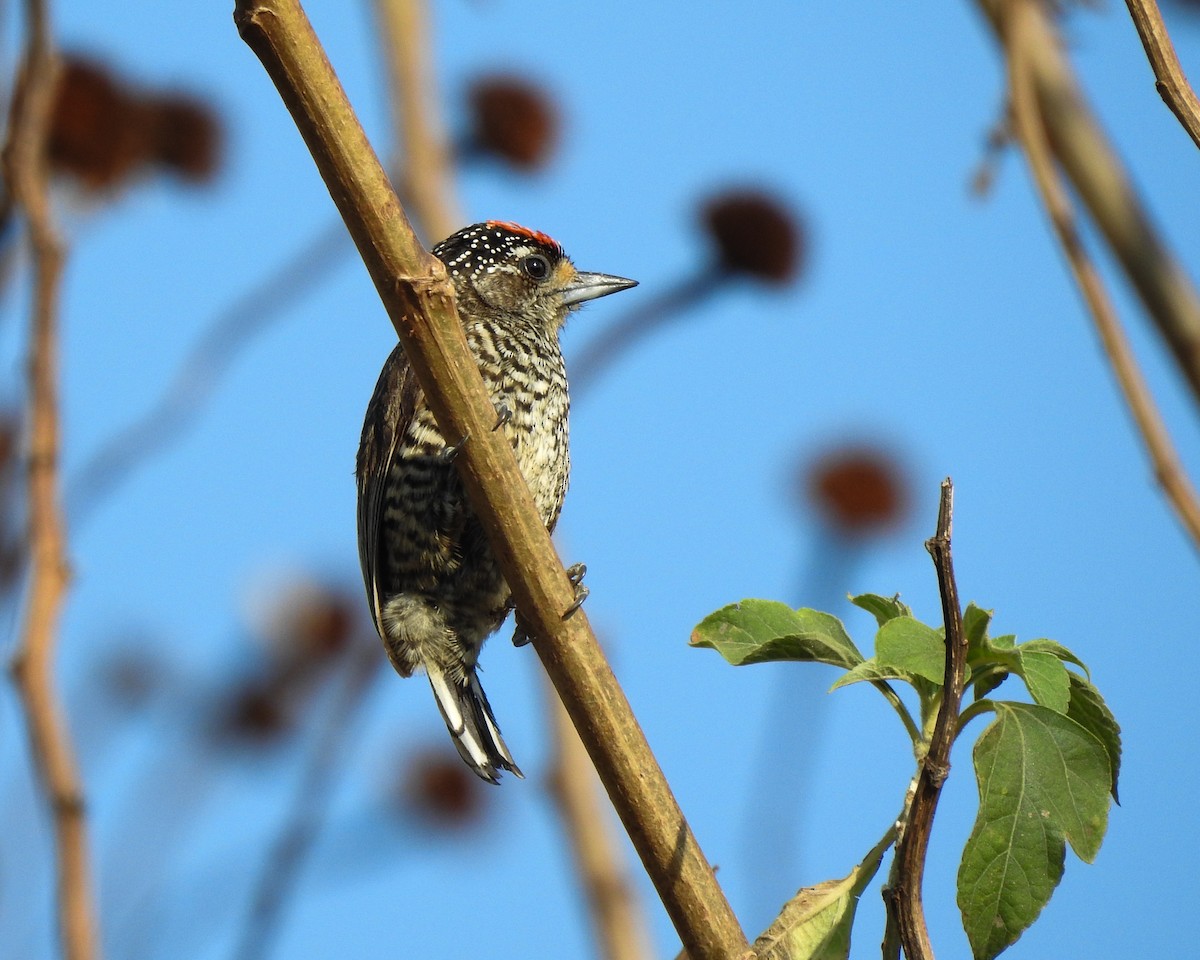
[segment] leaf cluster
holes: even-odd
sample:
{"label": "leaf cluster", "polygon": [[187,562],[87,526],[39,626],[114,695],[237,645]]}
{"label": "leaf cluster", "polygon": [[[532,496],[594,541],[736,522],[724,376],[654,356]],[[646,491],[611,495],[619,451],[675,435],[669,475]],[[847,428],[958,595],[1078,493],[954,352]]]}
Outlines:
{"label": "leaf cluster", "polygon": [[[976,960],[990,960],[1011,945],[1039,915],[1062,877],[1067,844],[1085,863],[1094,861],[1106,830],[1110,796],[1116,800],[1121,748],[1120,729],[1081,660],[1064,645],[1044,638],[1018,643],[1014,635],[989,636],[992,612],[970,603],[962,616],[968,647],[964,692],[973,701],[959,714],[956,742],[974,717],[992,715],[974,743],[973,756],[980,806],[958,870],[958,902],[968,940]],[[830,690],[869,681],[887,698],[908,731],[919,764],[924,756],[943,695],[947,655],[944,630],[920,622],[900,599],[868,594],[850,600],[876,618],[874,656],[864,657],[836,616],[809,609],[793,609],[780,602],[752,599],[722,608],[705,618],[692,632],[691,645],[714,649],[735,666],[774,661],[822,662],[845,670]],[[760,946],[767,957],[832,959],[847,957],[857,897],[877,872],[884,851],[907,821],[907,807],[876,849],[845,879],[807,888],[789,904]],[[1028,699],[1002,700],[993,696],[1013,676],[1022,682]],[[915,719],[892,682],[911,686],[920,709]]]}

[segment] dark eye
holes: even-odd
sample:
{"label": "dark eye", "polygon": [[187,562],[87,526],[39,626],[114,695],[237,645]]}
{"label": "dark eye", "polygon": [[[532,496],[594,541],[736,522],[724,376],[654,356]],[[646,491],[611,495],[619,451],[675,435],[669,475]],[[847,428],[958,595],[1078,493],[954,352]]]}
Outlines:
{"label": "dark eye", "polygon": [[548,260],[544,257],[540,255],[530,255],[523,259],[521,263],[522,268],[529,277],[535,280],[542,280],[546,278],[550,271],[550,266]]}

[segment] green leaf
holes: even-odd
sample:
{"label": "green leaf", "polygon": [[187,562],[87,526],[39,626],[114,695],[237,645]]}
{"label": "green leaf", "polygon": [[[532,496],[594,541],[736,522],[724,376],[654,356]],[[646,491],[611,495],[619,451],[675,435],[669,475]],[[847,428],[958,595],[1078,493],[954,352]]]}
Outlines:
{"label": "green leaf", "polygon": [[1016,638],[1015,634],[1001,635],[1003,636],[989,638],[989,646],[994,650],[1007,650],[1012,649],[1015,645]]}
{"label": "green leaf", "polygon": [[996,718],[979,737],[974,749],[974,762],[980,797],[979,813],[965,848],[958,876],[958,903],[975,958],[989,960],[1011,945],[1042,911],[1062,876],[1066,840],[1080,858],[1090,863],[1097,854],[1106,828],[1111,775],[1107,753],[1099,740],[1072,719],[1039,705],[995,702]]}
{"label": "green leaf", "polygon": [[889,841],[878,846],[845,878],[825,882],[802,890],[786,904],[778,917],[754,943],[754,954],[757,960],[845,960],[849,955],[852,927],[859,898],[878,870]]}
{"label": "green leaf", "polygon": [[979,681],[974,685],[974,700],[978,701],[986,697],[993,692],[1011,675],[1008,669],[998,671],[989,672]]}
{"label": "green leaf", "polygon": [[715,648],[728,662],[736,666],[769,661],[815,661],[850,668],[862,662],[863,658],[838,619],[828,614],[809,609],[794,610],[780,602],[749,599],[709,614],[693,631],[690,641],[691,646]]}
{"label": "green leaf", "polygon": [[985,649],[988,639],[987,632],[989,624],[992,618],[992,611],[982,609],[972,602],[970,602],[963,614],[963,627],[968,643],[968,656],[977,651]]}
{"label": "green leaf", "polygon": [[851,603],[872,614],[880,627],[890,620],[898,617],[911,616],[912,612],[910,608],[899,600],[899,594],[890,598],[872,594],[863,594],[850,598]]}
{"label": "green leaf", "polygon": [[876,659],[882,669],[897,669],[914,674],[940,686],[944,682],[945,670],[945,642],[940,632],[910,617],[899,617],[886,622],[877,632],[875,644]]}
{"label": "green leaf", "polygon": [[1073,664],[1083,670],[1090,680],[1090,672],[1086,666],[1071,650],[1055,641],[1043,638],[1038,638],[1021,645],[1022,651],[1041,652],[1053,654],[1061,661]]}
{"label": "green leaf", "polygon": [[880,664],[877,658],[872,657],[855,666],[840,677],[830,688],[830,692],[857,682],[883,680],[901,680],[916,685],[919,679],[916,675],[909,671],[892,666],[885,666]]}
{"label": "green leaf", "polygon": [[1016,648],[1019,655],[1019,665],[1018,669],[1036,703],[1062,714],[1067,713],[1070,696],[1069,673],[1059,658],[1052,653],[1029,651],[1028,644],[1022,644]]}
{"label": "green leaf", "polygon": [[1119,802],[1118,783],[1122,751],[1120,727],[1098,690],[1087,680],[1075,674],[1070,674],[1070,702],[1066,715],[1078,723],[1099,740],[1104,747],[1108,757],[1112,775],[1110,791],[1113,798]]}

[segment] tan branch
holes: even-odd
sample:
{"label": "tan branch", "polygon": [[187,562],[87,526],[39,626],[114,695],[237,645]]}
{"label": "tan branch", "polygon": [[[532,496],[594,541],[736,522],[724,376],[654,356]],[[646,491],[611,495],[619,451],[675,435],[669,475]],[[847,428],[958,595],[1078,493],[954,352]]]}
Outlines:
{"label": "tan branch", "polygon": [[26,716],[34,758],[55,829],[58,914],[61,941],[67,960],[90,960],[98,955],[92,894],[87,826],[79,774],[63,712],[56,693],[54,672],[58,621],[69,578],[64,527],[58,500],[59,424],[57,387],[59,290],[64,251],[51,217],[44,159],[45,134],[54,91],[57,65],[44,3],[32,0],[27,4],[29,38],[10,123],[10,138],[3,158],[13,198],[27,219],[35,273],[29,371],[28,539],[31,564],[25,619],[12,667]]}
{"label": "tan branch", "polygon": [[[1196,399],[1200,402],[1200,299],[1192,283],[1154,228],[1122,165],[1086,103],[1061,48],[1059,39],[1043,8],[1030,13],[1027,46],[1029,68],[1050,148],[1128,277],[1173,354]],[[1003,46],[1003,25],[1007,0],[977,0]]]}
{"label": "tan branch", "polygon": [[398,189],[426,241],[430,243],[443,239],[464,225],[452,196],[450,151],[437,107],[437,95],[430,55],[432,44],[428,27],[428,11],[423,0],[375,0],[390,81],[390,89],[400,166]]}
{"label": "tan branch", "polygon": [[1098,272],[1088,256],[1077,228],[1070,197],[1059,175],[1047,140],[1038,97],[1035,93],[1032,51],[1037,48],[1039,11],[1032,0],[1011,0],[1004,33],[1007,52],[1011,104],[1017,138],[1027,155],[1035,183],[1076,282],[1092,316],[1115,375],[1151,459],[1157,479],[1179,519],[1196,546],[1200,549],[1200,502],[1182,466]]}
{"label": "tan branch", "polygon": [[1200,147],[1200,104],[1183,71],[1160,11],[1155,0],[1126,0],[1133,21],[1156,79],[1156,89],[1163,100],[1174,114],[1196,145]]}
{"label": "tan branch", "polygon": [[493,429],[497,418],[470,353],[454,309],[453,289],[441,264],[421,247],[305,16],[295,0],[241,0],[234,15],[242,36],[262,61],[294,119],[356,243],[445,437],[469,439],[456,461],[473,508],[483,524],[529,633],[667,910],[693,960],[740,957],[749,951],[747,941],[680,809],[582,612],[564,619],[575,593],[535,507],[508,444]]}

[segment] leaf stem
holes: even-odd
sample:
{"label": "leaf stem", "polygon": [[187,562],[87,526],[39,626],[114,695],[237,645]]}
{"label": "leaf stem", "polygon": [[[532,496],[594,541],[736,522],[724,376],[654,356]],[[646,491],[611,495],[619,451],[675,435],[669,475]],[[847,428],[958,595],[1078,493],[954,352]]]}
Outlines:
{"label": "leaf stem", "polygon": [[957,725],[956,736],[961,733],[968,723],[976,717],[995,709],[993,702],[989,700],[985,699],[976,702],[963,709],[958,718]]}
{"label": "leaf stem", "polygon": [[886,680],[876,680],[871,683],[885,698],[899,717],[915,748],[922,742],[923,737],[909,710],[893,687]]}

